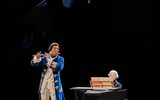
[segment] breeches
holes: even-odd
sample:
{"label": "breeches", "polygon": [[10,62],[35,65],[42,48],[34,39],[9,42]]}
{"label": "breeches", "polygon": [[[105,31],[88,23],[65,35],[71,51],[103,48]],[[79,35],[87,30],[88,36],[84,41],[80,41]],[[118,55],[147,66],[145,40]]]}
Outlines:
{"label": "breeches", "polygon": [[56,94],[51,94],[49,89],[46,89],[43,94],[41,92],[41,100],[56,100]]}

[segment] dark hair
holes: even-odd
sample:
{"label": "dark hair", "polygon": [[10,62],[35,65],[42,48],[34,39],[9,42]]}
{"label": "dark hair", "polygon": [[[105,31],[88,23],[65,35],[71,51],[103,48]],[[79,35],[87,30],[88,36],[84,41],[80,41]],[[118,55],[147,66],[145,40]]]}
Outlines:
{"label": "dark hair", "polygon": [[59,46],[59,44],[55,42],[51,44],[50,45],[48,49],[50,52],[52,48],[54,46]]}

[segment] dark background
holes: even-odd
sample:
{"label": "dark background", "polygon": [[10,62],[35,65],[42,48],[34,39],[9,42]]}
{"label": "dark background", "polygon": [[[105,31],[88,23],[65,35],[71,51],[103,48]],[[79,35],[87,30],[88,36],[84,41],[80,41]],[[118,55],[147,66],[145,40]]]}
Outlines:
{"label": "dark background", "polygon": [[[128,99],[138,100],[139,99],[152,99],[151,92],[153,89],[153,83],[150,78],[152,71],[151,67],[155,69],[155,62],[153,59],[155,55],[154,42],[155,39],[152,33],[152,20],[151,13],[152,15],[151,3],[146,1],[146,6],[142,6],[141,3],[135,6],[134,3],[128,2],[128,3],[121,1],[116,2],[116,1],[109,2],[91,1],[91,4],[87,4],[87,0],[75,0],[70,8],[65,8],[58,0],[56,1],[47,0],[45,5],[36,7],[40,0],[17,0],[13,2],[13,7],[10,19],[11,23],[9,29],[13,34],[8,34],[7,53],[7,64],[11,74],[10,78],[14,79],[9,86],[13,90],[14,98],[22,100],[38,100],[38,91],[41,69],[31,67],[30,62],[32,59],[32,55],[36,53],[37,51],[48,52],[48,46],[53,42],[59,42],[61,55],[65,58],[65,66],[61,74],[61,78],[65,94],[66,100],[74,100],[74,92],[68,89],[75,86],[89,86],[90,76],[106,76],[111,69],[115,69],[119,72],[120,78],[118,79],[122,84],[124,89],[128,89]],[[112,12],[110,11],[112,6]]]}

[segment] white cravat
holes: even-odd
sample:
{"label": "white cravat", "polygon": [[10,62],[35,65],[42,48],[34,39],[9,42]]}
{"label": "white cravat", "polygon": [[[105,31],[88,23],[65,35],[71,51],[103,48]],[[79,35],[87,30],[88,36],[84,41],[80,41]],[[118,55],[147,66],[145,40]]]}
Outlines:
{"label": "white cravat", "polygon": [[47,59],[47,65],[48,67],[52,65],[51,64],[54,58],[51,57]]}

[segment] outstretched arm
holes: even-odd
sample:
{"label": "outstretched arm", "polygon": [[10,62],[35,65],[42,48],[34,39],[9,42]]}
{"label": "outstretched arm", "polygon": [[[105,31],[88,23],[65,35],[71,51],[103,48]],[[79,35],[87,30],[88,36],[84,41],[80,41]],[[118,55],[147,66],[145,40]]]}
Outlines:
{"label": "outstretched arm", "polygon": [[42,52],[37,52],[37,53],[33,58],[31,61],[31,65],[33,66],[37,66],[44,65],[46,61],[45,58],[45,56],[41,57],[43,54],[40,53]]}

